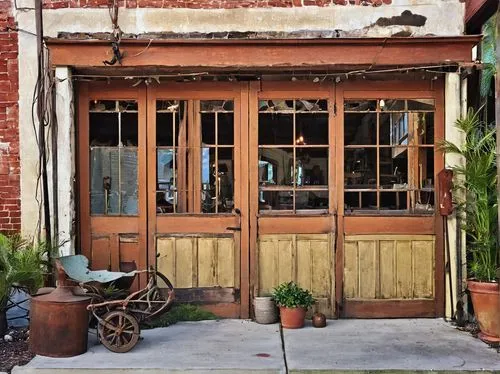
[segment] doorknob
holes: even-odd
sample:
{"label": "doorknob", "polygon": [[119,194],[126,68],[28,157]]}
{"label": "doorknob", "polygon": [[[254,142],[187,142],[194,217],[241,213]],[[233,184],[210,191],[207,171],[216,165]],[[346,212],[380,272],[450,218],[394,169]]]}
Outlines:
{"label": "doorknob", "polygon": [[239,208],[235,208],[234,211],[236,214],[241,216],[241,210]]}

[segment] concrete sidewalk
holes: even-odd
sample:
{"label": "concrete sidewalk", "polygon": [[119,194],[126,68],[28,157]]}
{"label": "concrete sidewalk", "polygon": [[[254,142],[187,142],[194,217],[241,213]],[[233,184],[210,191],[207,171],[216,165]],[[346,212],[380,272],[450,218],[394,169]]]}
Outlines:
{"label": "concrete sidewalk", "polygon": [[228,320],[180,323],[170,327],[143,331],[143,338],[133,350],[125,354],[116,354],[108,351],[93,338],[90,342],[88,353],[72,358],[58,359],[38,356],[25,366],[14,368],[13,374],[77,373],[121,374],[134,373],[144,374],[189,373],[195,374],[242,373],[347,373],[354,374],[371,372],[384,373],[391,372],[419,373],[429,371],[452,373],[467,372],[500,373],[500,353],[466,333],[458,331],[449,324],[437,319],[398,319],[394,320],[330,320],[327,327],[323,329],[312,328],[309,323],[303,330],[284,330],[282,341],[278,325],[259,325],[250,321]]}
{"label": "concrete sidewalk", "polygon": [[284,342],[289,373],[301,373],[312,372],[316,374],[338,372],[386,372],[390,371],[405,372],[438,371],[449,373],[468,371],[495,372],[500,373],[500,354],[494,349],[489,348],[486,344],[466,333],[462,332],[440,319],[402,319],[380,320],[340,320],[330,321],[326,328],[320,329],[313,328],[308,322],[305,328],[298,330],[284,330]]}

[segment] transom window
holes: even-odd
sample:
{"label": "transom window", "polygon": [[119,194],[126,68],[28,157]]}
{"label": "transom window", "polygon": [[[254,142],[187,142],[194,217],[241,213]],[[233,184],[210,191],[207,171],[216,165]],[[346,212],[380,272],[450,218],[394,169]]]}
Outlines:
{"label": "transom window", "polygon": [[329,207],[328,190],[329,131],[328,133],[329,116],[327,100],[309,99],[275,99],[259,101],[258,133],[259,155],[258,175],[259,179],[259,209],[260,213],[273,212],[327,212]]}
{"label": "transom window", "polygon": [[376,100],[347,100],[344,105],[344,196],[345,214],[357,213],[409,213],[430,214],[434,213],[434,100],[428,99],[400,100],[386,99]]}

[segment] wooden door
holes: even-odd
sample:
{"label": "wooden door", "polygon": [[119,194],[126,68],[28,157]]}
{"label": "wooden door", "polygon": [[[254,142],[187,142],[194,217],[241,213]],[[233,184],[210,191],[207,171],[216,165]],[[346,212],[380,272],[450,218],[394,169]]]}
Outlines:
{"label": "wooden door", "polygon": [[249,107],[250,119],[250,170],[251,262],[252,291],[255,296],[269,294],[279,283],[292,280],[311,291],[317,302],[313,309],[322,312],[331,317],[335,315],[334,294],[334,260],[336,220],[335,180],[336,170],[335,162],[334,99],[334,84],[292,83],[263,83],[251,86]]}
{"label": "wooden door", "polygon": [[[81,252],[90,259],[92,269],[107,269],[118,272],[123,266],[125,262],[134,262],[138,268],[142,269],[147,267],[146,246],[146,220],[147,214],[146,191],[146,91],[144,87],[135,88],[128,86],[82,83],[79,92],[79,118],[78,129],[79,151],[80,220]],[[139,285],[137,281],[134,287]]]}
{"label": "wooden door", "polygon": [[243,172],[245,133],[246,104],[241,101],[247,94],[246,88],[239,84],[192,83],[150,87],[148,99],[148,222],[149,262],[156,263],[159,271],[165,273],[175,286],[177,299],[182,302],[199,302],[219,315],[230,317],[246,317],[248,313],[248,287],[245,281],[248,271],[241,248],[247,248],[248,238],[242,239],[242,233],[246,235],[245,224],[246,216],[245,181],[247,177]]}
{"label": "wooden door", "polygon": [[337,117],[337,137],[339,141],[337,156],[340,165],[338,183],[339,220],[343,233],[338,239],[337,264],[337,303],[342,306],[341,316],[351,318],[434,317],[444,314],[444,256],[442,234],[442,219],[437,213],[436,176],[444,166],[444,158],[436,146],[444,136],[443,89],[442,81],[407,82],[344,82],[337,87],[337,107],[342,108]]}

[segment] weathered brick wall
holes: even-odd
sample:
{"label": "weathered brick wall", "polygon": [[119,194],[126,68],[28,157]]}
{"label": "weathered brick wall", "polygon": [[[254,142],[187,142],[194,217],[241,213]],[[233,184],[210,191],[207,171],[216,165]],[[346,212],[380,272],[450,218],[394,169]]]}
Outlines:
{"label": "weathered brick wall", "polygon": [[19,147],[18,114],[18,38],[15,21],[12,15],[12,5],[11,0],[0,0],[0,232],[8,233],[19,232],[21,228],[20,195],[20,170]]}
{"label": "weathered brick wall", "polygon": [[[202,9],[223,9],[246,8],[266,8],[279,7],[284,8],[310,6],[353,5],[378,6],[392,3],[392,0],[120,0],[118,4],[122,7],[133,8],[179,8]],[[44,7],[52,9],[86,7],[91,8],[108,7],[108,0],[44,0]]]}

